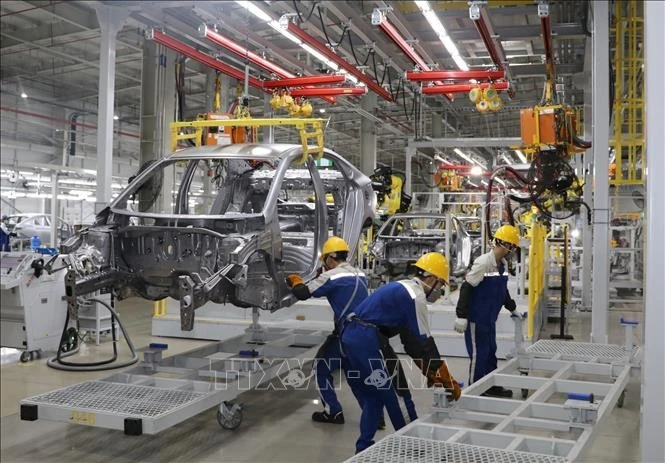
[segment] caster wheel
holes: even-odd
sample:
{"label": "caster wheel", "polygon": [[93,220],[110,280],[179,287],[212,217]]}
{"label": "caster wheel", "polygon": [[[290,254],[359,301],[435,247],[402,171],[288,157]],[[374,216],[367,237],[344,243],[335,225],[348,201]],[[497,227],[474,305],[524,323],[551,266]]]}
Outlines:
{"label": "caster wheel", "polygon": [[521,395],[522,399],[527,399],[529,392],[529,390],[527,389],[521,389]]}
{"label": "caster wheel", "polygon": [[33,352],[34,356],[34,358],[39,359],[41,359],[42,355],[41,357],[41,351],[39,350]]}
{"label": "caster wheel", "polygon": [[242,410],[240,406],[236,404],[232,404],[229,402],[223,402],[220,406],[217,412],[217,421],[221,427],[227,430],[234,430],[238,428],[242,421]]}
{"label": "caster wheel", "polygon": [[619,408],[623,408],[624,404],[626,391],[624,389],[621,394],[617,401],[617,407]]}
{"label": "caster wheel", "polygon": [[31,360],[32,358],[31,352],[25,351],[21,353],[20,357],[20,361],[21,363],[25,363]]}

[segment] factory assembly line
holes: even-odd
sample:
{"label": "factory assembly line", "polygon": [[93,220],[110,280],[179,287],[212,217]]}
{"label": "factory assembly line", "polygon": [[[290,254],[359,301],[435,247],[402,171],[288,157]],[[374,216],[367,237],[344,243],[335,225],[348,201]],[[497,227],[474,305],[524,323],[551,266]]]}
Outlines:
{"label": "factory assembly line", "polygon": [[663,185],[646,179],[665,177],[665,166],[654,147],[665,146],[662,81],[665,3],[640,1],[398,1],[60,2],[2,1],[2,160],[0,168],[0,320],[2,391],[2,461],[132,460],[189,461],[303,461],[363,463],[537,463],[661,461],[665,453],[663,302],[662,212]]}

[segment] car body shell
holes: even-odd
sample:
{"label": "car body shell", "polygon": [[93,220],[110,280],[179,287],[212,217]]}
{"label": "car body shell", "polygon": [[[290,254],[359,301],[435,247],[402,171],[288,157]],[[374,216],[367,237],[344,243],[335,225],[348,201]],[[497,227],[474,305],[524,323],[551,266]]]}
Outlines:
{"label": "car body shell", "polygon": [[[66,245],[64,250],[70,254],[71,269],[67,279],[72,310],[76,297],[103,287],[112,288],[120,298],[137,296],[156,301],[168,296],[181,300],[182,329],[193,329],[193,310],[209,301],[273,310],[290,305],[295,301],[284,280],[288,274],[297,273],[307,280],[316,275],[322,243],[333,233],[347,240],[354,254],[363,229],[371,222],[375,200],[369,179],[339,154],[325,149],[324,157],[334,165],[332,169],[319,169],[311,157],[302,165],[302,148],[298,145],[267,145],[245,144],[185,149],[153,163],[137,176],[109,207],[98,215],[94,224],[81,232]],[[152,183],[168,183],[164,178],[171,168],[180,170],[180,184],[173,187],[172,213],[156,213],[145,206],[154,195]],[[212,183],[211,208],[203,213],[193,209],[192,187],[199,178]],[[201,165],[220,173],[219,186],[199,173]],[[231,168],[248,162],[250,167],[242,172]]]}
{"label": "car body shell", "polygon": [[392,278],[403,274],[408,271],[410,266],[414,264],[419,257],[428,252],[439,252],[445,255],[447,246],[451,262],[450,269],[451,276],[457,277],[463,276],[470,266],[474,258],[480,254],[480,219],[473,217],[464,217],[450,216],[450,234],[446,231],[447,223],[447,216],[442,214],[416,213],[397,214],[389,218],[378,231],[377,236],[370,250],[375,260],[375,270],[377,274]]}

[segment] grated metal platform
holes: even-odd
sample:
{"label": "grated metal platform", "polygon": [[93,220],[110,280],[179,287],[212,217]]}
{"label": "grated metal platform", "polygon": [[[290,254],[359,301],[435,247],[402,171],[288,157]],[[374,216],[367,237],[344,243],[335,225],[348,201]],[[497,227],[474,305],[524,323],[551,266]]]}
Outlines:
{"label": "grated metal platform", "polygon": [[297,329],[271,328],[260,332],[262,339],[258,349],[255,333],[249,332],[222,342],[215,343],[181,354],[163,359],[153,351],[145,351],[145,363],[106,378],[88,381],[23,399],[20,403],[20,418],[25,421],[45,420],[120,430],[129,435],[156,434],[213,407],[220,407],[218,420],[221,426],[238,426],[241,420],[240,407],[228,407],[226,403],[233,400],[240,394],[297,369],[301,374],[304,363],[313,358],[318,347],[328,335],[328,331]]}
{"label": "grated metal platform", "polygon": [[[526,351],[532,354],[540,354],[550,356],[559,356],[572,359],[587,360],[604,359],[602,360],[622,362],[626,360],[627,354],[625,347],[621,345],[590,343],[553,340],[540,340],[527,348]],[[631,358],[635,356],[639,349],[635,347],[631,353]]]}
{"label": "grated metal platform", "polygon": [[54,405],[75,408],[82,411],[101,412],[109,412],[136,417],[156,417],[172,411],[180,406],[184,406],[203,398],[206,394],[197,392],[165,389],[152,386],[146,386],[114,383],[102,381],[89,381],[29,398],[30,402],[39,406],[45,406]]}
{"label": "grated metal platform", "polygon": [[465,444],[432,440],[395,434],[387,437],[368,449],[347,461],[355,463],[441,463],[445,462],[454,463],[566,463],[566,459],[562,457],[501,449]]}

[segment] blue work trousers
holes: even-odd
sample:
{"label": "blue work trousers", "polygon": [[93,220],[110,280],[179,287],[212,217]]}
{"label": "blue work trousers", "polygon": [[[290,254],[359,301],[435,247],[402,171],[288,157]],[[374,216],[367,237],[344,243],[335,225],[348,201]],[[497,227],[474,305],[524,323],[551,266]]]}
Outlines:
{"label": "blue work trousers", "polygon": [[483,323],[469,322],[465,334],[465,342],[467,351],[470,359],[469,374],[469,385],[479,380],[497,368],[497,360],[496,353],[497,349],[496,340],[496,323]]}
{"label": "blue work trousers", "polygon": [[357,394],[362,405],[362,411],[360,423],[360,436],[356,442],[356,451],[361,451],[373,444],[375,434],[378,428],[380,414],[385,406],[395,431],[406,425],[406,421],[402,412],[392,378],[382,353],[382,341],[376,328],[352,320],[344,330],[342,337],[342,348],[348,362],[346,374],[348,383]]}

